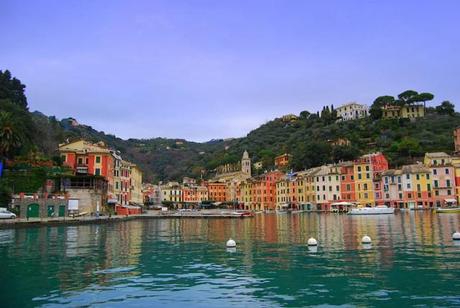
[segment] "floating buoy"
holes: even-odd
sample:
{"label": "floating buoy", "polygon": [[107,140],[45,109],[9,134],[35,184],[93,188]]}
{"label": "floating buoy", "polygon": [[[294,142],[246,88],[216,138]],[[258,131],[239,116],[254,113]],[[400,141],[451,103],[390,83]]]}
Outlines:
{"label": "floating buoy", "polygon": [[370,244],[372,242],[370,237],[366,235],[362,237],[361,243],[364,244]]}
{"label": "floating buoy", "polygon": [[226,251],[230,253],[235,253],[236,251],[236,247],[228,247],[227,246]]}
{"label": "floating buoy", "polygon": [[307,245],[310,246],[317,246],[318,244],[316,239],[314,238],[309,238],[307,242]]}
{"label": "floating buoy", "polygon": [[232,248],[236,247],[236,242],[232,239],[231,238],[227,241],[226,246],[227,247]]}
{"label": "floating buoy", "polygon": [[456,241],[460,241],[460,232],[456,231],[458,232],[453,233],[452,238],[452,239]]}
{"label": "floating buoy", "polygon": [[311,253],[317,253],[318,249],[318,246],[308,246],[308,251]]}
{"label": "floating buoy", "polygon": [[372,244],[370,243],[363,243],[363,246],[362,244],[363,249],[368,250],[372,248]]}

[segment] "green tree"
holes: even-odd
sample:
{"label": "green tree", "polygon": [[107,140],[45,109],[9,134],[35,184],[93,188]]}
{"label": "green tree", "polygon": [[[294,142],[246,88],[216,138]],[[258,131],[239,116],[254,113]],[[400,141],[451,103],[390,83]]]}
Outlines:
{"label": "green tree", "polygon": [[398,95],[399,102],[401,105],[405,105],[407,104],[409,105],[415,103],[419,94],[416,91],[412,90],[406,90]]}
{"label": "green tree", "polygon": [[426,102],[434,99],[434,95],[432,93],[424,92],[416,96],[415,100],[417,101],[415,102],[423,102],[424,104],[425,109],[426,107]]}
{"label": "green tree", "polygon": [[14,104],[18,105],[20,107],[25,110],[27,110],[27,99],[24,92],[26,86],[21,83],[17,78],[12,78],[11,74],[8,70],[2,71],[0,69],[0,100],[8,100]]}
{"label": "green tree", "polygon": [[439,114],[444,114],[452,116],[455,114],[455,106],[449,101],[443,101],[440,105],[436,107],[436,112]]}
{"label": "green tree", "polygon": [[396,99],[392,96],[387,95],[383,96],[380,96],[375,99],[369,110],[370,116],[373,120],[376,120],[381,118],[383,114],[382,109],[385,105],[390,105],[394,104],[395,100]]}
{"label": "green tree", "polygon": [[20,124],[13,116],[13,114],[5,111],[0,111],[0,156],[8,158],[12,157],[22,145],[25,139],[21,129]]}

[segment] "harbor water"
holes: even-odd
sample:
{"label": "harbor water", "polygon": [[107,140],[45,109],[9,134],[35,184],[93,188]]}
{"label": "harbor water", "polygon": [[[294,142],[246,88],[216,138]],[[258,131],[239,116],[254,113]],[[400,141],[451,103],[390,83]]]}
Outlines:
{"label": "harbor water", "polygon": [[[245,306],[256,307],[337,305],[360,306],[460,306],[460,244],[452,241],[452,234],[460,228],[460,214],[440,214],[418,211],[388,215],[355,217],[346,215],[306,213],[292,214],[261,214],[245,219],[143,219],[94,225],[22,228],[0,230],[0,298],[2,307],[55,307],[66,306],[123,307],[156,306],[179,307],[210,307]],[[361,238],[366,234],[373,240],[370,246],[361,244]],[[236,249],[228,249],[225,244],[230,237],[237,243]],[[317,239],[318,247],[306,247],[309,237]]]}

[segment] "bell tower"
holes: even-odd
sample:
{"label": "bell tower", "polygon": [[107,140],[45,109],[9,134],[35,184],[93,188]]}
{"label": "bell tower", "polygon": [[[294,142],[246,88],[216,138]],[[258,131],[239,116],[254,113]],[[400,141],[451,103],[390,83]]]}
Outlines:
{"label": "bell tower", "polygon": [[245,150],[242,157],[241,164],[241,171],[246,174],[250,176],[251,176],[251,160],[247,151]]}

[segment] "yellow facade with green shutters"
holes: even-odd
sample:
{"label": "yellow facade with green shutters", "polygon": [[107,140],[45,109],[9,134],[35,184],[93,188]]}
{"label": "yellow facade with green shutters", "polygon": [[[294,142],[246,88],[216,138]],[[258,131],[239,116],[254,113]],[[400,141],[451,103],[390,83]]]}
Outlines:
{"label": "yellow facade with green shutters", "polygon": [[354,175],[355,183],[356,199],[358,204],[362,206],[369,204],[374,205],[375,201],[373,186],[372,173],[369,163],[359,163],[354,165]]}

